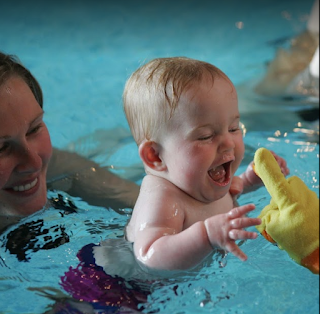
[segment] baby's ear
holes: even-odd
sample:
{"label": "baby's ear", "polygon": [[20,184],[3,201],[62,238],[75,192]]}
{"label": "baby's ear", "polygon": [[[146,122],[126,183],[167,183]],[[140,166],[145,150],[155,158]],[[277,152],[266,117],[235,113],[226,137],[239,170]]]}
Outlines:
{"label": "baby's ear", "polygon": [[156,142],[149,141],[145,140],[147,141],[142,142],[139,147],[139,153],[140,157],[146,166],[156,171],[162,171],[166,170],[166,166],[159,156],[159,146]]}

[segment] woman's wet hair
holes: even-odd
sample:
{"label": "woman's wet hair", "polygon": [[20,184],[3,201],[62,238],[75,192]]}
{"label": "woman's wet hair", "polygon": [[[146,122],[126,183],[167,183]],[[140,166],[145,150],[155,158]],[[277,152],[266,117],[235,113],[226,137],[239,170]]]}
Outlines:
{"label": "woman's wet hair", "polygon": [[34,96],[42,109],[43,106],[43,95],[42,90],[38,82],[28,69],[23,66],[18,57],[0,52],[0,87],[8,80],[13,77],[19,77],[28,85]]}

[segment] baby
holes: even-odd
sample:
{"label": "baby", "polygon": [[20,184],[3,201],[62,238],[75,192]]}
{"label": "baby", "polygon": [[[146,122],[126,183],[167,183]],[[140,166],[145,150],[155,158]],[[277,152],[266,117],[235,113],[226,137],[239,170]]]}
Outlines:
{"label": "baby", "polygon": [[[145,168],[146,174],[142,182],[139,196],[126,229],[127,240],[133,243],[134,253],[137,260],[148,268],[163,270],[187,270],[197,265],[217,247],[232,253],[244,262],[248,258],[236,243],[237,240],[255,239],[257,234],[244,229],[248,227],[258,225],[262,222],[257,218],[249,218],[245,216],[256,207],[252,204],[235,207],[235,200],[230,193],[231,184],[235,174],[244,156],[244,146],[236,90],[229,78],[219,69],[208,63],[183,57],[155,59],[136,70],[126,83],[123,99],[126,116]],[[246,172],[236,179],[232,187],[238,192],[261,183],[250,165]],[[275,156],[285,175],[289,172],[283,159]]]}

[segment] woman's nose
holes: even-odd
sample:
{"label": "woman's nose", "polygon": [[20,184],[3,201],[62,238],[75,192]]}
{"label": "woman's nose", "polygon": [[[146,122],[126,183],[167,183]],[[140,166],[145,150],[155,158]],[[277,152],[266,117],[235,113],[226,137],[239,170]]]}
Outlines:
{"label": "woman's nose", "polygon": [[18,153],[19,155],[19,162],[16,168],[16,170],[20,173],[31,173],[39,171],[41,169],[41,165],[42,163],[41,158],[35,149],[27,145],[24,145]]}

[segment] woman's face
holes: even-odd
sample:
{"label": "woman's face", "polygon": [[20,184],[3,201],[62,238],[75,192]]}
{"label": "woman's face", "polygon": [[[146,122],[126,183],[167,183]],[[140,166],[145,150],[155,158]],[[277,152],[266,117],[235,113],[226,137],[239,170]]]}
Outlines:
{"label": "woman's face", "polygon": [[49,162],[52,152],[52,148],[49,134],[46,126],[42,119],[44,113],[27,84],[20,77],[12,77],[0,86],[0,213],[11,215],[28,215],[39,210],[45,205],[47,198],[46,175]]}

